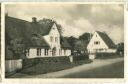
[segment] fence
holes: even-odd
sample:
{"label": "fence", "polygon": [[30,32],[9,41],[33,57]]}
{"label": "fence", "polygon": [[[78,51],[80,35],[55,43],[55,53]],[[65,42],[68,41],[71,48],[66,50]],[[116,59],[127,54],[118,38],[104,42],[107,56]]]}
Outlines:
{"label": "fence", "polygon": [[16,70],[22,69],[22,59],[17,59],[19,60],[6,60],[5,63],[5,72],[9,72],[18,71]]}

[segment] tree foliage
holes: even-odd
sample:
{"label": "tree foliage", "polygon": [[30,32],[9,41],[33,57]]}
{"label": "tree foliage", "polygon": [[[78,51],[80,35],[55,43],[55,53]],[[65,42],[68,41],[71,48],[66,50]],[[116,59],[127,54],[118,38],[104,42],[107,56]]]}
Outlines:
{"label": "tree foliage", "polygon": [[79,40],[85,41],[89,42],[92,36],[92,34],[90,33],[86,33],[88,32],[85,33],[80,36],[79,35]]}
{"label": "tree foliage", "polygon": [[10,45],[9,49],[13,54],[14,56],[18,56],[20,58],[25,58],[25,52],[26,54],[25,50],[25,46],[22,39],[14,39],[10,41]]}
{"label": "tree foliage", "polygon": [[124,43],[118,43],[117,46],[117,53],[121,53],[124,54]]}
{"label": "tree foliage", "polygon": [[77,41],[75,45],[75,49],[77,49],[79,51],[87,51],[87,46],[92,36],[92,34],[90,33],[86,33],[88,32],[85,33],[80,36],[79,35],[79,40]]}
{"label": "tree foliage", "polygon": [[67,40],[70,45],[72,48],[72,50],[74,50],[76,43],[78,39],[72,36],[71,37],[67,37]]}

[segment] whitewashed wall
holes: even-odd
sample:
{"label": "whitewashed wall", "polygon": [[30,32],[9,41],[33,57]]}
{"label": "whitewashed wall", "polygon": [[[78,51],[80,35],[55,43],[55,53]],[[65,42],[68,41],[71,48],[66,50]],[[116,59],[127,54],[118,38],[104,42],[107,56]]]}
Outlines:
{"label": "whitewashed wall", "polygon": [[[111,49],[108,48],[108,47],[102,39],[97,32],[95,32],[87,47],[88,51],[91,52],[97,52],[96,51],[97,48],[97,50],[100,49],[104,49],[102,50],[97,51],[98,52],[115,52],[115,50]],[[97,45],[94,44],[95,41],[99,41],[101,43]]]}
{"label": "whitewashed wall", "polygon": [[6,60],[5,63],[5,72],[10,72],[22,69],[22,59],[17,59],[19,60]]}
{"label": "whitewashed wall", "polygon": [[[55,47],[58,49],[60,49],[60,34],[56,26],[56,24],[54,24],[50,31],[48,35],[42,37],[47,41],[47,43],[50,45],[51,49]],[[53,42],[50,41],[50,37],[52,36],[53,38]],[[55,37],[59,38],[58,39],[57,43],[56,41],[55,43]]]}
{"label": "whitewashed wall", "polygon": [[30,48],[29,51],[29,55],[27,55],[27,58],[36,58],[37,56],[37,48]]}
{"label": "whitewashed wall", "polygon": [[[51,49],[48,50],[48,55],[45,55],[45,49],[41,49],[41,55],[37,56],[37,48],[31,48],[29,49],[29,55],[27,54],[27,58],[54,57],[52,56],[52,50]],[[71,50],[68,49],[66,49],[65,53],[64,53],[64,49],[58,49],[56,50],[56,55],[55,56],[68,56],[71,55]],[[61,50],[61,52],[59,50]],[[60,54],[61,53],[61,54]]]}
{"label": "whitewashed wall", "polygon": [[[42,39],[43,37],[50,46],[50,49],[48,51],[48,55],[43,54],[45,53],[45,50],[43,49],[41,49],[41,56],[37,56],[37,48],[30,48],[29,52],[29,56],[26,57],[31,58],[44,57],[48,57],[52,56],[52,50],[55,46],[56,50],[56,52],[55,56],[65,56],[65,55],[68,56],[71,54],[71,50],[66,50],[66,54],[64,55],[64,51],[62,48],[61,55],[60,54],[61,47],[60,42],[60,34],[56,26],[56,24],[54,24],[51,29],[48,35],[43,36]],[[51,35],[53,37],[53,41],[51,43],[50,39]],[[55,38],[56,36],[58,39],[58,40],[56,43]]]}
{"label": "whitewashed wall", "polygon": [[116,53],[117,49],[107,49],[107,52],[110,53]]}
{"label": "whitewashed wall", "polygon": [[[97,33],[98,32],[95,32],[87,47],[88,50],[99,49],[103,48],[104,49],[108,49],[108,47],[102,39]],[[99,45],[95,45],[94,42],[96,41],[100,41],[100,44]]]}
{"label": "whitewashed wall", "polygon": [[67,49],[69,50],[66,50],[66,56],[72,55],[71,54],[71,50]]}
{"label": "whitewashed wall", "polygon": [[45,49],[41,49],[41,57],[43,57],[45,52]]}

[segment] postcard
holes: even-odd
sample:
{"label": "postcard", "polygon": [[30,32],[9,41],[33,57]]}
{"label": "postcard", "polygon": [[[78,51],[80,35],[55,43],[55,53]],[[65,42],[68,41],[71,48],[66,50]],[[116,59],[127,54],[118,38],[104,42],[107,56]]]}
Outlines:
{"label": "postcard", "polygon": [[3,3],[2,6],[2,43],[3,43],[2,47],[2,51],[3,73],[4,81],[18,81],[31,82],[35,80],[36,82],[43,81],[48,82],[52,81],[57,82],[68,81],[78,83],[78,81],[95,81],[101,79],[101,81],[105,81],[105,79],[115,79],[111,81],[119,81],[124,82],[124,59],[125,55],[124,44],[125,39],[124,35],[125,33],[124,22],[124,18],[125,12],[124,3],[68,3],[70,2],[64,3],[27,3],[29,2],[18,3]]}

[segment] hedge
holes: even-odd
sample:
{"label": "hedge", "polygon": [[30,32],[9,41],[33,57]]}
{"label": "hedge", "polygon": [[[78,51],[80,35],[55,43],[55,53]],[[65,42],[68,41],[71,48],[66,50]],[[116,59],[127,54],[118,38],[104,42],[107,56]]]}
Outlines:
{"label": "hedge", "polygon": [[120,56],[116,53],[96,53],[96,59],[99,58],[103,59],[106,58],[113,58],[118,57]]}
{"label": "hedge", "polygon": [[88,59],[88,56],[81,55],[83,56],[73,56],[73,60],[76,61]]}
{"label": "hedge", "polygon": [[35,58],[27,59],[23,59],[23,68],[25,68],[33,66],[39,63],[66,63],[70,62],[69,59],[69,57],[65,56],[62,56],[58,57],[49,57]]}

